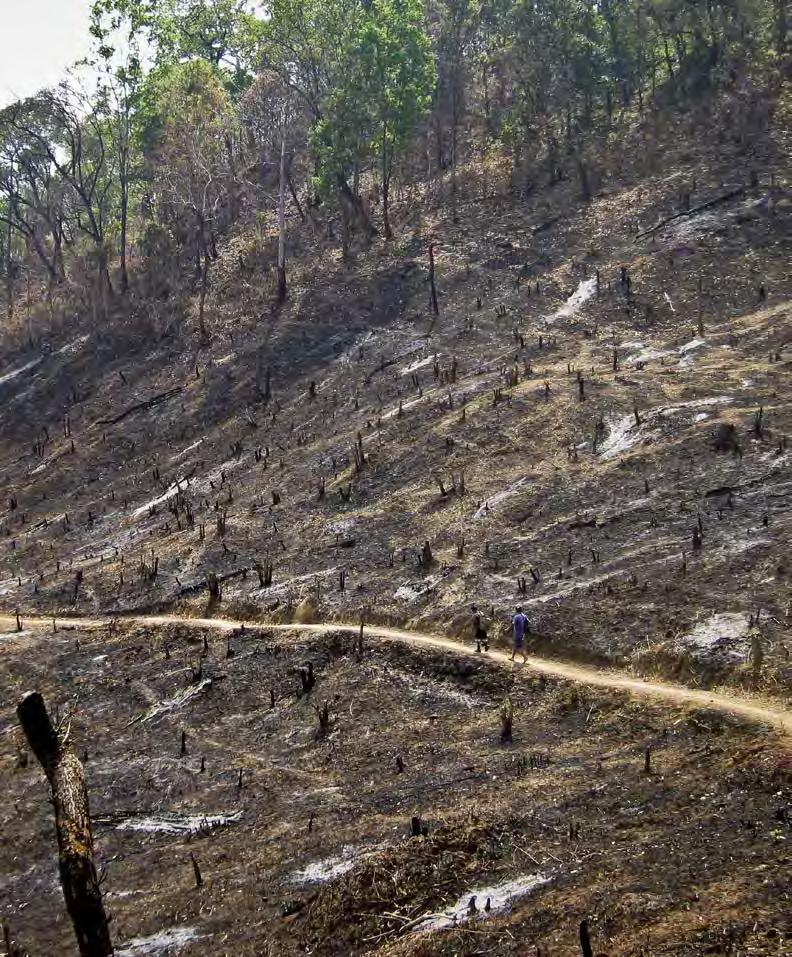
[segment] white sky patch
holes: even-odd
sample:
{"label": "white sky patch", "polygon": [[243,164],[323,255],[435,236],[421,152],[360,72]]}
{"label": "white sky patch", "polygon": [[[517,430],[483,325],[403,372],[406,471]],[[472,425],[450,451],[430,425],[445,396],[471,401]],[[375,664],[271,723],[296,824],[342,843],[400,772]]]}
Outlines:
{"label": "white sky patch", "polygon": [[3,39],[0,60],[0,109],[16,99],[31,96],[42,88],[56,85],[62,79],[68,67],[88,54],[90,44],[89,25],[90,1],[84,0],[2,0]]}

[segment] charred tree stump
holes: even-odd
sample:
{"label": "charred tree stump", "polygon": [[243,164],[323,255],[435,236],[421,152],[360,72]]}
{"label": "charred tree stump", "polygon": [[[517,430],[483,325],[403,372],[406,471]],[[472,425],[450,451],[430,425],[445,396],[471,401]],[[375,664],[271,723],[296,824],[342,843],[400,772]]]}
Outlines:
{"label": "charred tree stump", "polygon": [[314,705],[317,715],[319,723],[319,734],[321,735],[327,732],[330,726],[329,703],[325,700],[321,707]]}
{"label": "charred tree stump", "polygon": [[501,726],[501,730],[500,739],[502,743],[512,742],[513,706],[511,699],[506,699],[502,706],[500,714]]}
{"label": "charred tree stump", "polygon": [[421,567],[428,568],[435,562],[429,541],[425,541],[421,551],[420,560]]}
{"label": "charred tree stump", "polygon": [[429,264],[430,298],[430,302],[432,311],[435,316],[439,316],[439,308],[435,280],[435,274],[434,243],[430,243],[428,248]]}
{"label": "charred tree stump", "polygon": [[207,586],[211,599],[218,602],[222,596],[222,591],[218,577],[215,573],[210,572],[206,574]]}
{"label": "charred tree stump", "polygon": [[316,680],[312,663],[308,662],[307,668],[301,668],[299,673],[300,677],[302,692],[305,694],[309,694],[315,686]]}
{"label": "charred tree stump", "polygon": [[192,852],[190,852],[190,858],[192,865],[195,879],[196,883],[196,887],[201,887],[203,884],[203,880],[198,862]]}
{"label": "charred tree stump", "polygon": [[66,906],[73,925],[81,957],[109,957],[113,950],[94,860],[89,804],[82,764],[66,741],[60,737],[51,722],[40,692],[32,692],[24,695],[17,708],[19,720],[30,746],[45,772],[50,785],[59,847],[59,870]]}
{"label": "charred tree stump", "polygon": [[579,933],[582,957],[593,957],[593,953],[590,940],[587,921],[584,920],[580,922]]}

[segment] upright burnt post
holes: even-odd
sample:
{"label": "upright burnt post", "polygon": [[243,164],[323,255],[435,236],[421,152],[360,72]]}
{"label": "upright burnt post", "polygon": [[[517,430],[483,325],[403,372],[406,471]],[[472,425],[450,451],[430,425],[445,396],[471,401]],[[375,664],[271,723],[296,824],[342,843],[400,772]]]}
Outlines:
{"label": "upright burnt post", "polygon": [[18,702],[17,713],[28,743],[44,770],[50,785],[59,847],[59,870],[65,901],[75,932],[81,957],[111,957],[113,950],[93,856],[93,846],[88,797],[82,764],[66,740],[59,736],[47,713],[43,698],[39,692],[29,692]]}

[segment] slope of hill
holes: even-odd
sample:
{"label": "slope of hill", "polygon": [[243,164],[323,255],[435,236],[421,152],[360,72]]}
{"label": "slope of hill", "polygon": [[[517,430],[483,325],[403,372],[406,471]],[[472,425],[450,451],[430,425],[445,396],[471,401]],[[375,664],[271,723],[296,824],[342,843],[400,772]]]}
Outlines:
{"label": "slope of hill", "polygon": [[[60,704],[78,695],[72,733],[88,753],[89,781],[121,953],[290,953],[469,954],[574,953],[579,920],[589,919],[604,954],[782,954],[788,939],[788,893],[780,878],[789,824],[789,760],[774,735],[693,710],[643,703],[467,658],[374,645],[356,657],[347,638],[235,633],[230,642],[188,628],[25,631],[25,615],[90,616],[159,611],[269,623],[360,620],[433,631],[470,642],[470,603],[476,603],[504,642],[514,605],[523,604],[532,622],[531,651],[704,686],[729,685],[788,706],[791,682],[789,585],[792,404],[789,143],[783,115],[765,135],[747,141],[703,113],[644,121],[600,157],[603,180],[592,202],[583,205],[568,181],[515,202],[493,163],[466,170],[457,218],[430,194],[399,197],[397,240],[377,242],[348,265],[308,226],[293,228],[289,302],[277,312],[256,263],[254,230],[240,226],[221,248],[207,305],[210,345],[193,342],[190,299],[156,305],[142,300],[102,331],[68,323],[44,345],[7,357],[0,369],[3,499],[0,601],[22,615],[21,631],[2,635],[2,774],[10,795],[2,827],[18,827],[28,869],[5,841],[1,871],[12,927],[32,953],[68,953],[70,933],[62,920],[46,920],[57,897],[39,775],[16,748],[11,703],[32,685]],[[499,712],[507,694],[515,710],[515,746],[498,744]],[[313,697],[297,693],[297,670],[310,659],[321,678]],[[439,315],[428,305],[427,248],[434,241]],[[428,817],[429,835],[405,841],[412,815]],[[492,918],[466,910],[473,895],[494,902]],[[192,888],[191,849],[209,879]],[[317,729],[317,711],[329,701],[331,727]],[[660,754],[643,774],[647,746]]]}

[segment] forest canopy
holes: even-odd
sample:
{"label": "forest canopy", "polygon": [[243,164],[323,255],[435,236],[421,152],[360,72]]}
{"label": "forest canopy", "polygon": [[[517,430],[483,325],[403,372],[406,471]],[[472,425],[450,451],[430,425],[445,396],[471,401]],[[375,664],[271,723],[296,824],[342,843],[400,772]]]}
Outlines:
{"label": "forest canopy", "polygon": [[626,118],[698,96],[713,87],[737,84],[747,71],[779,72],[789,53],[785,0],[598,0],[272,0],[262,5],[230,0],[96,0],[91,9],[92,52],[88,66],[55,88],[9,106],[0,113],[0,267],[8,315],[13,315],[17,283],[24,272],[45,284],[49,303],[70,291],[99,318],[130,289],[133,264],[155,263],[173,275],[191,274],[204,299],[219,238],[250,210],[269,216],[278,232],[279,299],[285,295],[285,223],[288,216],[324,223],[348,256],[354,243],[392,235],[393,187],[437,181],[455,201],[461,167],[482,150],[498,150],[511,166],[513,189],[519,196],[566,176],[578,179],[582,202],[591,197],[591,156],[595,143]]}

